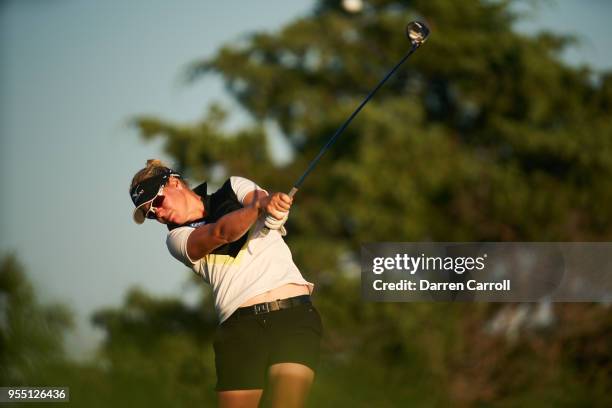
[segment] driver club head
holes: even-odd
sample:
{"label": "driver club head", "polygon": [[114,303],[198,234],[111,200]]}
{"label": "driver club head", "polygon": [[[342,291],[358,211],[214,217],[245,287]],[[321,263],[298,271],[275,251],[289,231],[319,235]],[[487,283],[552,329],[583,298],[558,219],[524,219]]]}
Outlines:
{"label": "driver club head", "polygon": [[406,29],[406,34],[413,46],[419,46],[426,41],[429,35],[430,31],[428,27],[422,22],[414,21],[407,24]]}

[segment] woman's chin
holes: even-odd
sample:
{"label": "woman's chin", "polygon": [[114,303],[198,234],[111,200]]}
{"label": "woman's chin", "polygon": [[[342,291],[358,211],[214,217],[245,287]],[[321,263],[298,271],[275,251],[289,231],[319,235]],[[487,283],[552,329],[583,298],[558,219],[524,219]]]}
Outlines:
{"label": "woman's chin", "polygon": [[186,217],[181,217],[180,215],[175,213],[171,213],[168,217],[168,223],[179,225],[183,224],[188,221],[184,218]]}

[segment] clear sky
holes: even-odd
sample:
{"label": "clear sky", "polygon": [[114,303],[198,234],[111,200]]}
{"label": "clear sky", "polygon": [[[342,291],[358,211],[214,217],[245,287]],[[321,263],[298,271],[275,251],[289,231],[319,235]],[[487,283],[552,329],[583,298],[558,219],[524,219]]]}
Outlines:
{"label": "clear sky", "polygon": [[[184,296],[191,272],[172,259],[166,251],[163,227],[150,223],[137,227],[131,220],[132,205],[127,192],[131,176],[150,158],[163,157],[160,144],[144,144],[127,122],[137,114],[154,114],[173,121],[190,122],[199,118],[213,99],[232,104],[219,79],[213,77],[186,87],[179,82],[182,69],[195,59],[210,56],[223,44],[258,30],[276,30],[296,17],[309,12],[314,0],[221,1],[185,0],[102,0],[0,0],[0,207],[0,252],[16,251],[43,301],[61,301],[76,311],[78,329],[70,339],[70,348],[75,355],[82,355],[94,346],[96,335],[87,322],[91,312],[102,307],[120,305],[128,287],[138,286],[155,295]],[[612,31],[608,26],[608,16],[612,15],[612,3],[604,0],[561,0],[558,4],[548,0],[538,7],[535,18],[518,26],[529,33],[544,28],[577,34],[583,45],[564,54],[572,64],[588,63],[599,69],[612,69]]]}

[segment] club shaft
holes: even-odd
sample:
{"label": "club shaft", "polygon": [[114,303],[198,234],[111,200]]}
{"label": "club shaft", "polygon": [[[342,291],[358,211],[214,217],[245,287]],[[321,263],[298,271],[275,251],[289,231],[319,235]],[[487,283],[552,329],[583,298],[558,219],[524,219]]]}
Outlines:
{"label": "club shaft", "polygon": [[418,47],[419,45],[415,43],[412,46],[410,50],[386,75],[370,93],[366,97],[356,109],[343,124],[339,127],[331,138],[327,142],[311,162],[306,170],[295,183],[289,194],[292,198],[293,197],[309,174],[316,166],[324,154],[335,142],[340,135],[378,90],[394,73],[408,58]]}

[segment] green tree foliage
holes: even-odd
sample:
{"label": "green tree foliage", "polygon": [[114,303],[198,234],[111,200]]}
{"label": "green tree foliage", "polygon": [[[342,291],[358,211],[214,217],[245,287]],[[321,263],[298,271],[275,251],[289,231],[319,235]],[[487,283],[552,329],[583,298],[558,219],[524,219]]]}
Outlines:
{"label": "green tree foliage", "polygon": [[[289,222],[289,240],[296,262],[308,278],[317,283],[317,301],[326,323],[325,357],[312,398],[314,406],[386,406],[495,403],[499,405],[575,404],[609,401],[611,354],[604,340],[611,330],[610,310],[600,305],[554,305],[556,321],[544,333],[522,328],[516,341],[487,330],[488,322],[505,309],[493,305],[415,304],[366,304],[361,302],[355,264],[362,241],[504,241],[609,240],[612,236],[612,184],[612,73],[596,76],[587,68],[574,68],[560,62],[559,53],[573,41],[571,37],[545,33],[526,37],[512,28],[518,18],[511,1],[369,0],[360,13],[345,12],[340,1],[320,0],[311,14],[292,22],[276,33],[257,32],[244,41],[223,46],[214,57],[194,63],[187,74],[191,81],[212,73],[222,76],[229,91],[252,118],[252,124],[238,131],[225,130],[226,111],[215,104],[201,122],[185,125],[144,116],[135,121],[145,141],[160,137],[181,171],[192,178],[219,182],[228,174],[244,175],[272,190],[287,191],[330,136],[409,46],[402,32],[406,22],[420,17],[431,26],[432,37],[378,93],[325,157],[297,195]],[[116,338],[140,348],[158,327],[171,327],[174,316],[187,325],[197,322],[165,302],[149,304],[146,296],[140,300],[130,300],[123,311],[107,312],[100,321],[112,336],[105,349],[112,350]],[[273,164],[268,123],[277,123],[294,159],[282,166]],[[148,304],[145,322],[129,320],[129,309],[136,304]],[[195,340],[198,331],[185,330]]]}
{"label": "green tree foliage", "polygon": [[98,359],[106,369],[106,392],[99,402],[103,407],[120,401],[131,406],[212,406],[214,402],[214,388],[215,382],[214,359],[211,343],[217,320],[208,295],[200,307],[192,308],[175,299],[156,299],[136,289],[129,292],[122,308],[118,310],[109,309],[97,312],[92,319],[94,324],[105,331],[106,337],[99,353]]}
{"label": "green tree foliage", "polygon": [[133,290],[127,295],[124,307],[120,311],[104,310],[93,315],[93,323],[106,331],[106,338],[95,359],[85,362],[70,361],[65,354],[63,345],[65,335],[72,324],[72,314],[67,307],[59,304],[41,305],[16,256],[7,254],[0,261],[0,386],[61,386],[70,388],[70,404],[77,407],[100,408],[116,405],[139,407],[178,406],[214,406],[214,358],[210,345],[212,333],[217,322],[210,302],[202,301],[202,309],[191,308],[175,300],[153,298],[137,290]]}
{"label": "green tree foliage", "polygon": [[66,331],[72,324],[72,315],[66,307],[58,304],[48,305],[40,305],[37,300],[33,289],[25,274],[24,270],[15,255],[6,255],[0,259],[0,382],[1,386],[16,385],[32,385],[28,382],[36,377],[40,372],[64,359],[63,342]]}

